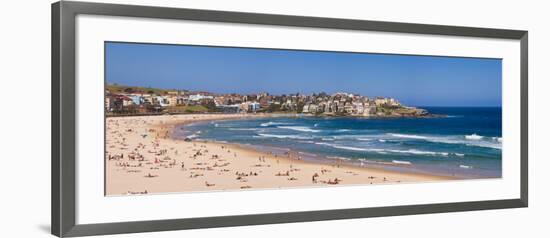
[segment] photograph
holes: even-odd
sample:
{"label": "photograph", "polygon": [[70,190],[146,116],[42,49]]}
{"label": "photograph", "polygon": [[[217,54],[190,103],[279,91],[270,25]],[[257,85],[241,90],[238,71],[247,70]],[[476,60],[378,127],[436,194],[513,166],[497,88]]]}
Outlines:
{"label": "photograph", "polygon": [[104,45],[105,173],[105,196],[124,196],[200,192],[244,191],[262,189],[304,189],[337,186],[370,186],[502,178],[502,59],[427,55],[412,55],[291,49],[233,47],[226,46],[186,45],[106,41]]}

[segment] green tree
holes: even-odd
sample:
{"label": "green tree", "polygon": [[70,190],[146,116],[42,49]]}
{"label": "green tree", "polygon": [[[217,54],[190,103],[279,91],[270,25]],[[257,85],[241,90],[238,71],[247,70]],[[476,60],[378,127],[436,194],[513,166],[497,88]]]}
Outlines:
{"label": "green tree", "polygon": [[265,110],[268,112],[275,112],[280,111],[280,105],[278,104],[270,104],[268,108]]}
{"label": "green tree", "polygon": [[201,101],[201,105],[207,108],[209,112],[214,112],[218,111],[215,103],[213,100],[207,100],[202,102]]}

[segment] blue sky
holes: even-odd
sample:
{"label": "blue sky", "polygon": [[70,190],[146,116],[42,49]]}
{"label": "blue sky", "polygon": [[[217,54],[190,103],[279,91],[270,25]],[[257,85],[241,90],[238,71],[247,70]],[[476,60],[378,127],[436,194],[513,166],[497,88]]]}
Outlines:
{"label": "blue sky", "polygon": [[109,84],[115,83],[122,85],[207,91],[218,93],[250,93],[267,92],[271,94],[280,94],[299,93],[308,94],[322,92],[332,93],[344,91],[373,97],[378,96],[393,97],[405,104],[419,106],[501,106],[501,59],[484,59],[356,53],[239,48],[149,44],[118,43],[108,42],[106,46],[106,79]]}

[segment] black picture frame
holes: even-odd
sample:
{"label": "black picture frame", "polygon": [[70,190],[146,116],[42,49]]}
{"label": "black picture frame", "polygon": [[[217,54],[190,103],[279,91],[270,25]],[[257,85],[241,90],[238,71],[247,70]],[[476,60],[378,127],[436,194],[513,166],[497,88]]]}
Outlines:
{"label": "black picture frame", "polygon": [[[51,234],[61,237],[68,237],[125,233],[236,226],[344,219],[419,214],[528,207],[528,31],[418,24],[357,20],[248,13],[144,6],[63,1],[52,4],[51,12],[52,22],[51,47],[52,51],[51,58],[52,121],[51,178],[52,185],[51,202]],[[475,37],[499,39],[511,39],[520,41],[521,79],[521,179],[520,198],[515,199],[415,205],[381,207],[264,214],[162,220],[93,224],[75,224],[76,211],[75,196],[76,192],[75,155],[76,126],[75,119],[75,17],[80,14],[186,20],[269,25],[386,32]]]}

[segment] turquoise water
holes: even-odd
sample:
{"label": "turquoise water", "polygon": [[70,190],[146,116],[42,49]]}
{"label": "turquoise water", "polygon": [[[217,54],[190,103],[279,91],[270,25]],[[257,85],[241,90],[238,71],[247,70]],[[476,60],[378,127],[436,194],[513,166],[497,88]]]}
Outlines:
{"label": "turquoise water", "polygon": [[220,121],[197,123],[178,128],[173,136],[180,138],[189,137],[196,139],[212,140],[243,144],[276,153],[283,153],[289,149],[301,154],[304,159],[330,162],[337,158],[357,165],[379,167],[401,171],[415,171],[433,174],[448,175],[464,178],[490,178],[501,177],[502,131],[501,108],[463,108],[423,107],[431,113],[446,115],[440,118],[416,118],[378,119],[335,117],[281,117]]}

